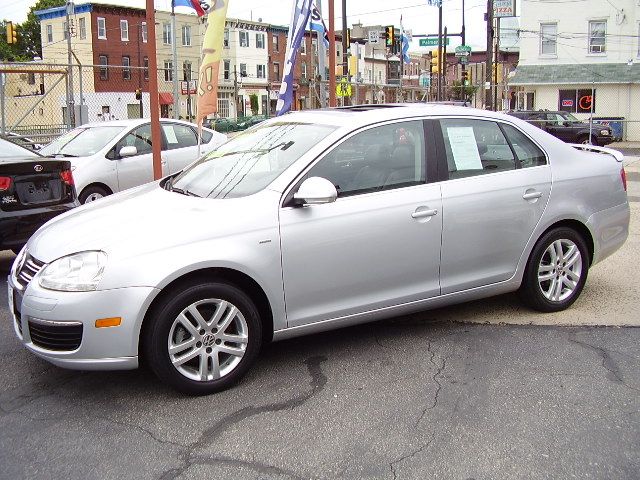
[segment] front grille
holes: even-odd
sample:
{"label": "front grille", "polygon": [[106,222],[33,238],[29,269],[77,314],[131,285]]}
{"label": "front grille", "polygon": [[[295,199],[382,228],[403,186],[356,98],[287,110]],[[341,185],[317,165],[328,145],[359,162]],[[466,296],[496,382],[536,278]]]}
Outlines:
{"label": "front grille", "polygon": [[35,275],[41,270],[45,263],[34,258],[30,254],[26,253],[26,256],[22,264],[18,268],[16,275],[16,281],[23,291]]}
{"label": "front grille", "polygon": [[81,323],[77,322],[62,322],[44,321],[40,320],[36,321],[29,319],[29,334],[34,345],[44,349],[58,351],[69,351],[76,350],[81,345],[83,327]]}

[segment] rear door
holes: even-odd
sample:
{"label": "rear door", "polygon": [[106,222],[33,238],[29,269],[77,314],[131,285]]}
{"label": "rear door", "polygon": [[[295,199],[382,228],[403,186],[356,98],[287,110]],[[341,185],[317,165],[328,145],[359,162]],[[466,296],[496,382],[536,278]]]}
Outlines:
{"label": "rear door", "polygon": [[513,276],[523,251],[548,202],[551,186],[551,172],[544,153],[534,142],[513,126],[494,121],[475,119],[448,118],[440,120],[439,145],[439,158],[441,167],[443,216],[442,257],[440,274],[442,294],[456,292],[507,280]]}
{"label": "rear door", "polygon": [[165,140],[166,150],[163,154],[163,160],[167,162],[167,167],[169,174],[174,173],[179,171],[197,159],[197,136],[195,130],[190,126],[177,123],[163,122],[162,129]]}

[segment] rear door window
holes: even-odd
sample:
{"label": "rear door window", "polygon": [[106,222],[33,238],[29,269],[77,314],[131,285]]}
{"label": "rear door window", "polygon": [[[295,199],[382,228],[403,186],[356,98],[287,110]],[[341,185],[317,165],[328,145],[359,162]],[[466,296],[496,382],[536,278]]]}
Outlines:
{"label": "rear door window", "polygon": [[456,118],[440,120],[441,129],[443,138],[448,170],[448,178],[453,179],[513,170],[516,168],[516,160],[510,147],[505,137],[497,123],[492,121]]}
{"label": "rear door window", "polygon": [[195,133],[189,126],[178,124],[163,124],[162,127],[166,141],[168,150],[188,147],[197,145],[197,138]]}

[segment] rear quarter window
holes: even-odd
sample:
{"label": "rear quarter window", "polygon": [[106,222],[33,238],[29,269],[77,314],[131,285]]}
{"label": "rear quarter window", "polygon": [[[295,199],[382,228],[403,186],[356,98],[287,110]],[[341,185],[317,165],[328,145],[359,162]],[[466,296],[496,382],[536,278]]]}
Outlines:
{"label": "rear quarter window", "polygon": [[519,162],[521,168],[527,168],[536,166],[547,165],[547,160],[543,151],[525,135],[513,126],[505,124],[502,124],[503,131],[511,144]]}

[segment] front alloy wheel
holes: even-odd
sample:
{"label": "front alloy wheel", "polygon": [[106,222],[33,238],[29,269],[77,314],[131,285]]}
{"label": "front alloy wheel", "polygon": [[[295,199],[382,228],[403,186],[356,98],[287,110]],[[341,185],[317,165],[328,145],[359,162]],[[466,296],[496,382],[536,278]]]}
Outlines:
{"label": "front alloy wheel", "polygon": [[587,277],[589,265],[589,254],[585,241],[580,234],[571,228],[559,227],[548,232],[537,242],[530,256],[519,293],[522,300],[534,309],[544,312],[553,312],[566,309],[578,298],[584,286]]}
{"label": "front alloy wheel", "polygon": [[258,354],[262,339],[262,326],[258,310],[252,300],[241,290],[234,285],[228,283],[203,281],[188,284],[177,290],[173,287],[165,292],[164,296],[148,315],[143,326],[142,342],[145,359],[156,375],[176,389],[185,393],[198,395],[212,393],[226,389],[242,377]]}
{"label": "front alloy wheel", "polygon": [[238,365],[245,354],[248,338],[248,329],[246,320],[238,308],[225,300],[211,298],[194,302],[182,311],[174,321],[168,336],[168,351],[171,362],[178,372],[190,379],[204,382],[218,379],[231,373]]}

